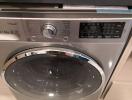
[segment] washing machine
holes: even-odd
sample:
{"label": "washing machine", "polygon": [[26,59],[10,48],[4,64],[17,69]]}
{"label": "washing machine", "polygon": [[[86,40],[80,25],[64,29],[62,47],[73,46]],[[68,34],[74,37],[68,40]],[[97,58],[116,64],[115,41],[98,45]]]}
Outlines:
{"label": "washing machine", "polygon": [[126,44],[128,40],[132,25],[132,15],[128,14],[118,14],[101,13],[93,12],[85,10],[81,11],[72,9],[72,10],[63,10],[28,11],[19,11],[15,10],[11,11],[9,10],[0,12],[0,68],[1,76],[6,85],[10,90],[16,98],[18,100],[83,100],[98,100],[103,92],[118,62]]}

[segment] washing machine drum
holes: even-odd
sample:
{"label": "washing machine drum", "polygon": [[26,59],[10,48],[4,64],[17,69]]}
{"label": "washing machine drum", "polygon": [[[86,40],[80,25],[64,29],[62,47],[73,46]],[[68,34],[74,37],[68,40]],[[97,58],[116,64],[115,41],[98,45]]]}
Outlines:
{"label": "washing machine drum", "polygon": [[48,47],[44,47],[46,48],[40,48],[27,50],[17,54],[13,57],[9,59],[5,65],[5,68],[4,77],[6,81],[11,88],[12,89],[24,95],[26,95],[34,97],[41,97],[47,99],[53,98],[58,100],[61,99],[61,100],[65,98],[68,99],[75,99],[84,97],[89,95],[95,92],[100,89],[104,81],[104,75],[103,71],[99,65],[90,57],[80,52],[74,50],[62,48]]}

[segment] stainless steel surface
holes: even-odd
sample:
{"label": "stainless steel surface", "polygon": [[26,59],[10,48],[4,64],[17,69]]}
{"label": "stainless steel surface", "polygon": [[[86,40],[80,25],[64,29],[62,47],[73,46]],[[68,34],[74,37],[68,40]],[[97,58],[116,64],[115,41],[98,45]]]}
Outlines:
{"label": "stainless steel surface", "polygon": [[[88,99],[97,100],[105,87],[114,69],[124,47],[131,29],[132,25],[132,15],[112,14],[100,14],[91,12],[82,11],[84,12],[64,11],[65,12],[57,11],[49,11],[45,12],[20,12],[22,13],[14,12],[10,13],[6,12],[1,12],[0,19],[0,33],[10,34],[14,34],[18,36],[19,38],[18,42],[14,41],[5,41],[1,40],[0,43],[1,52],[0,53],[1,55],[0,60],[1,72],[3,68],[3,65],[9,60],[6,58],[9,58],[18,53],[26,49],[49,46],[60,45],[64,47],[68,47],[75,48],[82,52],[85,52],[86,55],[88,55],[94,59],[102,66],[102,70],[103,70],[106,77],[104,84],[100,90],[95,93],[92,94],[82,99]],[[79,38],[79,23],[82,22],[125,22],[125,26],[123,30],[121,38],[109,38],[85,39]],[[47,38],[43,37],[43,32],[42,34],[41,28],[48,23],[56,27],[57,32],[54,38]],[[27,100],[32,100],[33,98],[17,93],[13,91],[18,99],[23,100],[27,98],[29,99]],[[14,59],[13,63],[16,60]]]}
{"label": "stainless steel surface", "polygon": [[[46,42],[59,41],[63,41],[65,37],[68,37],[69,40],[67,41],[72,42],[89,42],[93,43],[106,42],[104,43],[114,42],[112,43],[116,42],[120,43],[124,41],[127,37],[130,31],[131,27],[131,19],[127,18],[122,19],[118,18],[61,18],[36,18],[27,18],[26,20],[26,18],[22,20],[21,18],[19,19],[15,19],[9,18],[11,19],[2,19],[1,24],[1,28],[0,33],[6,33],[18,35],[21,41],[29,41],[42,42],[42,41]],[[108,39],[80,39],[78,38],[79,32],[79,23],[82,22],[125,22],[125,26],[123,30],[122,37],[118,39],[112,39],[114,38]],[[57,31],[56,36],[54,36],[54,39],[48,39],[44,37],[43,38],[43,33],[40,29],[44,27],[42,26],[48,23],[51,24],[55,26]],[[3,25],[7,25],[3,27]],[[13,24],[15,25],[12,25]]]}

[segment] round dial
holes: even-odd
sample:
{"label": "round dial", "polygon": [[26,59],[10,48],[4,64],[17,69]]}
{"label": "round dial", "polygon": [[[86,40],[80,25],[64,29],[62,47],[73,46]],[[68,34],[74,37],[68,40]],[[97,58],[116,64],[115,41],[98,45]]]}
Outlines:
{"label": "round dial", "polygon": [[44,26],[42,32],[43,36],[47,38],[53,38],[56,34],[56,28],[53,26],[48,24]]}

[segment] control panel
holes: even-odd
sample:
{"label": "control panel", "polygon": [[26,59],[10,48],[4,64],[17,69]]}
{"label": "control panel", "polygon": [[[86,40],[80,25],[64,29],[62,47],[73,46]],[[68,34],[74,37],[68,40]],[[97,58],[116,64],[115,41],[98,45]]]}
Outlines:
{"label": "control panel", "polygon": [[122,34],[124,28],[125,22],[81,22],[80,25],[79,34],[79,38],[120,38]]}
{"label": "control panel", "polygon": [[102,21],[104,20],[96,21],[92,22],[87,20],[48,20],[15,20],[10,19],[12,20],[0,20],[1,25],[0,26],[0,40],[17,40],[21,41],[38,42],[55,42],[53,41],[61,42],[76,41],[74,42],[83,41],[90,41],[93,39],[95,42],[97,38],[98,41],[104,41],[107,39],[123,39],[125,33],[126,32],[122,30],[128,30],[126,29],[127,27],[125,26],[129,26],[128,22],[127,21],[123,21],[119,22],[115,21],[113,22],[108,20],[107,22]]}

